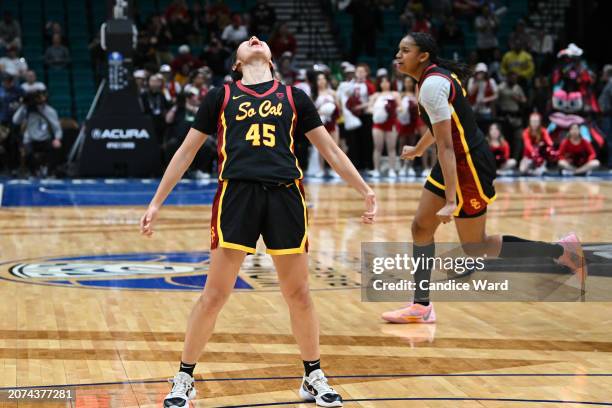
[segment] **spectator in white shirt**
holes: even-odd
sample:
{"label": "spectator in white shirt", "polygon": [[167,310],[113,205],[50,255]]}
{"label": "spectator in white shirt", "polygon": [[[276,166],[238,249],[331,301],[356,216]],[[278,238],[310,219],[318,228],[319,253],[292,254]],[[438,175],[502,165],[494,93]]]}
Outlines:
{"label": "spectator in white shirt", "polygon": [[498,89],[497,84],[494,79],[489,77],[487,65],[481,62],[476,65],[474,76],[469,79],[467,89],[468,99],[476,116],[476,120],[481,129],[487,129],[493,119],[494,113],[494,106],[495,102],[498,98]]}
{"label": "spectator in white shirt", "polygon": [[231,18],[231,24],[225,27],[222,34],[221,38],[225,44],[231,47],[236,47],[243,41],[247,40],[248,36],[248,32],[246,27],[243,23],[242,18],[239,13],[234,13]]}
{"label": "spectator in white shirt", "polygon": [[18,56],[17,47],[13,45],[7,48],[6,56],[0,58],[0,73],[5,73],[14,77],[22,78],[27,70],[28,66],[26,60]]}
{"label": "spectator in white shirt", "polygon": [[25,74],[25,82],[20,85],[24,93],[38,92],[42,92],[46,91],[46,86],[41,82],[37,81],[37,77],[35,71],[31,70],[27,70]]}

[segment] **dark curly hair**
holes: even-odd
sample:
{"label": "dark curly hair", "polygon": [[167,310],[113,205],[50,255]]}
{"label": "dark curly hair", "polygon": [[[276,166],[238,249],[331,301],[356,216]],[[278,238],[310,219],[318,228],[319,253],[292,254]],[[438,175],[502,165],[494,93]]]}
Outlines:
{"label": "dark curly hair", "polygon": [[438,56],[439,50],[436,42],[433,36],[429,33],[417,32],[412,32],[406,35],[411,37],[421,52],[429,52],[429,61],[456,74],[462,82],[467,81],[473,74],[472,69],[466,64],[447,59],[442,58]]}

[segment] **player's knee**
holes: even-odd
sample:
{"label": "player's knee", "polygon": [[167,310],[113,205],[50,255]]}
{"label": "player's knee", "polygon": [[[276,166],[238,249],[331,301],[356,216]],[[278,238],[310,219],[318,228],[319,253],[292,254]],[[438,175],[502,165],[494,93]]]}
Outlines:
{"label": "player's knee", "polygon": [[430,241],[433,237],[434,231],[435,233],[435,228],[433,228],[417,218],[415,218],[411,225],[411,229],[413,241],[417,242]]}
{"label": "player's knee", "polygon": [[205,309],[210,310],[221,309],[229,297],[231,292],[220,290],[216,290],[208,290],[203,293],[198,300],[199,305]]}
{"label": "player's knee", "polygon": [[286,301],[290,307],[296,307],[302,309],[310,307],[312,304],[312,302],[308,285],[301,285],[290,289],[283,291],[284,296]]}

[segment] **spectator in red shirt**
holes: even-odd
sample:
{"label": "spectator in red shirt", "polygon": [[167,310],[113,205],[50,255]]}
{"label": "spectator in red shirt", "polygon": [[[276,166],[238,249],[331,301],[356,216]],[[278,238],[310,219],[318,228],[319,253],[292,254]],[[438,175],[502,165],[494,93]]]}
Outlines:
{"label": "spectator in red shirt", "polygon": [[563,175],[580,175],[587,174],[594,169],[599,167],[600,163],[596,158],[596,154],[591,144],[581,136],[580,129],[578,124],[573,124],[570,128],[566,139],[561,143],[559,153],[559,166]]}
{"label": "spectator in red shirt", "polygon": [[553,156],[553,143],[546,129],[542,126],[541,117],[538,113],[531,113],[529,121],[529,126],[524,130],[522,135],[523,139],[523,155],[519,167],[521,173],[525,174],[542,175],[546,170],[546,164]]}
{"label": "spectator in red shirt", "polygon": [[279,59],[283,53],[289,51],[293,55],[295,55],[297,44],[296,40],[292,33],[290,32],[287,24],[282,22],[278,27],[273,33],[270,38],[269,44],[274,58]]}
{"label": "spectator in red shirt", "polygon": [[502,134],[499,125],[496,123],[492,123],[489,127],[487,135],[487,139],[489,143],[489,147],[495,158],[498,171],[502,174],[516,167],[517,163],[515,159],[510,158],[510,146]]}
{"label": "spectator in red shirt", "polygon": [[420,32],[431,33],[432,31],[432,25],[423,12],[419,12],[415,14],[415,20],[412,26],[412,31],[415,32]]}
{"label": "spectator in red shirt", "polygon": [[189,45],[183,44],[178,49],[179,55],[172,61],[171,65],[173,72],[183,72],[183,65],[188,65],[190,69],[188,70],[196,69],[202,66],[202,64],[199,59],[192,55]]}
{"label": "spectator in red shirt", "polygon": [[170,21],[176,18],[180,18],[189,19],[189,11],[185,0],[174,0],[168,6],[165,11],[164,15],[166,20]]}

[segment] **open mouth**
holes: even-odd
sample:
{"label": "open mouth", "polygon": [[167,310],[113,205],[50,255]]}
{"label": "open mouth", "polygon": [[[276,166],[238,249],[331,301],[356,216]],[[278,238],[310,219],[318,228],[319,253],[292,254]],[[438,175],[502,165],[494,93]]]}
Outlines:
{"label": "open mouth", "polygon": [[262,46],[262,42],[256,37],[251,37],[251,39],[249,41],[249,46],[252,47],[260,47]]}

